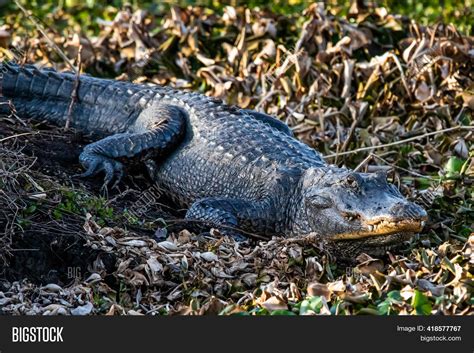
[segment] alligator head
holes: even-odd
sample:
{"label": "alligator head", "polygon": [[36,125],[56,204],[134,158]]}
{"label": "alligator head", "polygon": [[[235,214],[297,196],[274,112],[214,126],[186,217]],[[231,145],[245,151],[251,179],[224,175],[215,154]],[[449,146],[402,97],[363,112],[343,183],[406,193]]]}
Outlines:
{"label": "alligator head", "polygon": [[303,206],[300,210],[298,217],[300,221],[304,218],[302,229],[319,234],[329,245],[333,251],[343,257],[353,257],[359,253],[364,252],[375,255],[383,254],[388,249],[400,244],[409,239],[416,233],[421,231],[427,219],[427,214],[425,210],[414,203],[407,200],[394,185],[387,182],[386,173],[358,173],[346,169],[332,168],[325,171],[321,169],[309,169],[304,173],[302,187]]}

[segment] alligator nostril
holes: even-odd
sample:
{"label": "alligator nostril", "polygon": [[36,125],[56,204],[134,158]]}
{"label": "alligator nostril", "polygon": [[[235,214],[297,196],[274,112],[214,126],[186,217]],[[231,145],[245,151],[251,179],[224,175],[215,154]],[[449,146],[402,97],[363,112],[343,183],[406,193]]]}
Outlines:
{"label": "alligator nostril", "polygon": [[399,215],[401,212],[402,214],[405,209],[406,211],[406,204],[401,202],[399,202],[395,204],[395,205],[391,207],[390,211],[395,214]]}
{"label": "alligator nostril", "polygon": [[398,202],[398,203],[394,205],[391,209],[391,211],[393,215],[405,218],[416,219],[422,219],[427,217],[426,211],[422,208],[414,203],[408,202]]}

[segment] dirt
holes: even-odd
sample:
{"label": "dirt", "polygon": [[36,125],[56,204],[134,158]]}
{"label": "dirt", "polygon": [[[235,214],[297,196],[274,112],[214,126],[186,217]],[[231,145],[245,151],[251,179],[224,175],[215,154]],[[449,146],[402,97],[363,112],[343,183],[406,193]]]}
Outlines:
{"label": "dirt", "polygon": [[[37,284],[52,283],[65,285],[74,280],[73,271],[78,271],[84,275],[90,272],[90,265],[99,258],[106,264],[106,268],[111,268],[115,262],[114,256],[85,246],[87,239],[83,228],[85,217],[71,213],[59,221],[53,219],[50,212],[53,206],[46,202],[40,205],[46,212],[35,215],[33,222],[26,227],[15,227],[10,233],[3,236],[9,238],[9,248],[0,277],[10,282],[26,278]],[[74,176],[83,171],[78,159],[82,147],[91,140],[77,132],[43,124],[30,125],[14,124],[8,119],[0,120],[0,140],[6,137],[18,136],[4,141],[1,146],[12,151],[19,151],[32,160],[31,174],[51,179],[54,184],[59,183],[71,190],[87,190],[97,197],[103,196],[101,174],[95,177],[82,179]],[[125,178],[121,188],[108,191],[108,198],[114,199],[111,205],[115,210],[122,210],[137,198],[129,195],[119,197],[124,190],[134,188],[148,188],[151,182],[137,168],[128,170],[130,176]],[[139,227],[130,227],[143,235],[153,236],[153,232]],[[26,198],[23,193],[20,198]],[[2,222],[0,215],[0,227]]]}

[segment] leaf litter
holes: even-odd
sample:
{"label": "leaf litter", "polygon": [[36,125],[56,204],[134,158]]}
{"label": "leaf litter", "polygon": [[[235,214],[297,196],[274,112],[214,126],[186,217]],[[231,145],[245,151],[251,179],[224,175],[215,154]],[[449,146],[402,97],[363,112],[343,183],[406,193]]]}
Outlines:
{"label": "leaf litter", "polygon": [[[214,231],[197,235],[185,229],[160,232],[160,237],[150,236],[150,228],[156,231],[163,213],[145,212],[137,223],[114,215],[123,211],[124,192],[99,199],[94,183],[70,181],[77,167],[72,156],[58,164],[39,166],[36,156],[45,140],[60,139],[64,147],[71,138],[84,146],[84,137],[52,127],[28,127],[13,109],[0,121],[0,170],[2,187],[0,195],[2,235],[0,258],[5,267],[17,254],[12,247],[21,232],[73,234],[81,239],[80,246],[94,255],[85,259],[87,271],[73,280],[46,283],[19,276],[1,282],[0,305],[4,314],[77,315],[197,315],[208,314],[263,315],[441,314],[472,315],[474,248],[472,186],[473,171],[472,114],[474,107],[473,38],[460,33],[451,25],[422,26],[402,16],[389,14],[384,8],[361,9],[354,5],[346,17],[334,17],[332,10],[313,3],[300,15],[284,15],[265,10],[226,6],[221,12],[202,7],[172,7],[162,13],[111,8],[112,18],[96,18],[99,30],[76,33],[67,28],[61,33],[52,29],[55,23],[74,20],[63,9],[45,16],[46,32],[73,62],[80,51],[82,68],[89,73],[104,77],[171,85],[178,88],[196,90],[246,108],[257,109],[279,117],[291,127],[297,137],[325,154],[328,162],[368,171],[388,168],[392,180],[406,196],[428,208],[430,220],[422,234],[403,252],[373,258],[364,254],[352,264],[342,264],[311,236],[237,242]],[[1,29],[1,56],[14,60],[22,52],[21,61],[68,69],[42,34],[28,35],[22,15],[8,16]]]}

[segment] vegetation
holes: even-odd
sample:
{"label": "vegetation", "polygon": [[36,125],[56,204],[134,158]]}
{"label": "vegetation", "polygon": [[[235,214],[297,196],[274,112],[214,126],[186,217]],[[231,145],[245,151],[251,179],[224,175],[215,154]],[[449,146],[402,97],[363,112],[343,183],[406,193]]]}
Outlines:
{"label": "vegetation", "polygon": [[[364,254],[348,265],[330,256],[314,237],[269,240],[239,244],[215,231],[202,235],[190,233],[173,207],[157,196],[150,204],[140,198],[154,187],[137,166],[129,166],[128,176],[119,189],[102,195],[100,178],[82,181],[71,177],[80,170],[76,157],[87,139],[73,131],[26,121],[12,109],[9,115],[0,119],[0,229],[6,229],[0,240],[0,258],[10,282],[2,283],[0,301],[4,313],[81,314],[233,314],[237,315],[472,314],[474,240],[473,165],[474,58],[471,2],[440,1],[388,1],[367,4],[328,2],[327,7],[297,1],[266,3],[254,0],[247,9],[231,2],[228,6],[211,1],[199,6],[159,4],[149,1],[131,3],[65,0],[60,2],[40,1],[21,1],[32,13],[25,14],[13,4],[0,6],[0,57],[64,69],[78,69],[97,76],[170,85],[219,97],[232,104],[265,111],[289,123],[298,138],[321,151],[331,163],[369,171],[389,169],[391,179],[409,199],[415,200],[428,210],[430,219],[423,232],[402,251],[390,252],[377,259]],[[45,266],[27,267],[11,249],[20,243],[67,256],[67,261],[54,263],[61,274],[55,284],[45,273]],[[67,269],[81,266],[80,277],[66,278]],[[52,239],[46,245],[34,239]],[[58,241],[67,235],[75,241]],[[142,213],[132,212],[139,203]]]}

